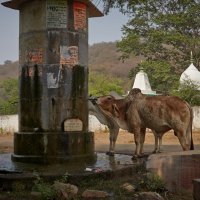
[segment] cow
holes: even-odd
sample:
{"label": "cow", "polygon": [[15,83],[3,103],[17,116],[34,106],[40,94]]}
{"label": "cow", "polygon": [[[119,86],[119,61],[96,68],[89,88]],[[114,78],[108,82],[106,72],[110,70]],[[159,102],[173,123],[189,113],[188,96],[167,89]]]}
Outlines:
{"label": "cow", "polygon": [[[96,100],[98,98],[90,96],[88,100],[88,105],[89,113],[90,115],[94,115],[99,121],[100,123],[105,125],[108,127],[110,135],[109,137],[110,143],[109,147],[109,151],[106,152],[106,154],[110,156],[114,156],[115,150],[115,146],[119,131],[119,126],[115,120],[107,114],[97,105]],[[162,143],[162,137],[159,136],[161,135],[156,135],[154,131],[152,130],[153,134],[154,132],[155,142],[155,147],[152,153],[159,153],[160,151],[160,147]],[[109,93],[117,99],[122,99],[123,97],[114,92]],[[158,142],[159,140],[159,144],[158,146]]]}
{"label": "cow", "polygon": [[[106,154],[110,156],[114,156],[115,150],[115,146],[119,131],[119,127],[115,120],[111,117],[105,114],[99,107],[96,103],[96,98],[94,97],[90,97],[88,101],[88,106],[89,114],[93,115],[98,119],[100,123],[106,125],[108,127],[110,135],[109,137],[110,143],[109,147],[109,151],[106,152]],[[116,99],[117,97],[118,99],[123,98],[119,96],[114,94]]]}
{"label": "cow", "polygon": [[[127,97],[119,100],[110,95],[106,96],[102,96],[97,99],[97,103],[104,113],[115,120],[119,127],[130,132],[134,134],[135,142],[136,146],[135,155],[137,157],[142,155],[143,151],[143,144],[144,144],[146,128],[152,129],[155,136],[161,140],[164,133],[172,129],[174,130],[174,133],[178,138],[183,150],[190,150],[194,149],[192,135],[192,127],[193,115],[192,110],[188,103],[178,97],[174,96],[149,96],[142,94],[140,89],[136,88],[132,89]],[[160,141],[159,144],[160,147]]]}

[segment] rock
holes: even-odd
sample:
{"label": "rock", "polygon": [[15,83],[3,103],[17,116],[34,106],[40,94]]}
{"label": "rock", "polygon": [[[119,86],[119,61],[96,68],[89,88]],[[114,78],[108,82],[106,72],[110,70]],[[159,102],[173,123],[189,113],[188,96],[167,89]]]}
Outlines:
{"label": "rock", "polygon": [[200,198],[200,191],[199,193],[200,189],[200,179],[197,179],[193,180],[193,194],[194,200],[199,200]]}
{"label": "rock", "polygon": [[121,188],[127,192],[130,193],[135,191],[135,187],[132,185],[128,183],[125,183],[121,186],[119,187]]}
{"label": "rock", "polygon": [[148,171],[153,172],[159,175],[164,182],[165,184],[166,189],[172,192],[176,193],[183,192],[192,194],[193,190],[192,180],[200,177],[200,172],[199,168],[200,164],[200,151],[198,150],[194,150],[192,151],[187,151],[175,152],[163,153],[154,155],[150,155],[148,158],[146,167]]}
{"label": "rock", "polygon": [[137,195],[137,200],[163,200],[165,199],[158,194],[159,193],[153,192],[142,192]]}
{"label": "rock", "polygon": [[109,196],[109,194],[107,192],[98,190],[90,190],[89,189],[85,190],[82,194],[82,197],[87,199],[88,198],[105,198]]}
{"label": "rock", "polygon": [[55,189],[61,197],[61,199],[65,199],[67,200],[74,199],[77,195],[78,191],[78,187],[74,185],[62,183],[62,182],[55,181],[53,186],[54,186]]}

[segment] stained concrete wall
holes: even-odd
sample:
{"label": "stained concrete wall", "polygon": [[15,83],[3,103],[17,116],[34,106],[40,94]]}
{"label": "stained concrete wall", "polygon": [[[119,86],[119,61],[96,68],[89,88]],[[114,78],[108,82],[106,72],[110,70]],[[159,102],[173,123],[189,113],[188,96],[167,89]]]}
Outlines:
{"label": "stained concrete wall", "polygon": [[[4,115],[0,116],[0,128],[2,131],[3,132],[12,132],[10,133],[17,132],[18,130],[18,115]],[[106,128],[106,126],[101,124],[95,116],[90,115],[89,118],[89,130],[92,131],[104,131]]]}
{"label": "stained concrete wall", "polygon": [[1,116],[0,117],[0,133],[12,133],[16,131],[18,131],[18,115],[3,115]]}
{"label": "stained concrete wall", "polygon": [[107,128],[108,127],[100,123],[96,117],[92,115],[89,115],[89,130],[94,132],[95,131],[105,131]]}
{"label": "stained concrete wall", "polygon": [[[3,115],[5,116],[0,116],[0,128],[7,131],[12,132],[18,131],[18,115]],[[104,131],[106,128],[106,126],[101,124],[97,119],[95,116],[89,115],[89,130],[92,131]],[[196,130],[200,130],[200,107],[196,107],[198,106],[194,107],[193,108],[194,117],[193,124],[193,129]]]}
{"label": "stained concrete wall", "polygon": [[200,106],[195,106],[191,109],[193,109],[194,118],[193,121],[193,129],[198,130],[200,130]]}

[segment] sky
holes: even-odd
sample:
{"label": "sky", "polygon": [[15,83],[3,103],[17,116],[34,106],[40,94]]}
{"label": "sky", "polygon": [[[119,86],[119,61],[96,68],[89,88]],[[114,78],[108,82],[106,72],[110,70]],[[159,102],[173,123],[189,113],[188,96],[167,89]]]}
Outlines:
{"label": "sky", "polygon": [[[18,43],[19,37],[19,11],[15,10],[9,9],[1,5],[0,6],[0,64],[3,64],[5,60],[17,61],[19,52],[18,50],[19,41]],[[91,45],[95,43],[113,41],[120,40],[122,36],[121,28],[128,20],[128,18],[120,13],[118,10],[113,10],[107,15],[102,17],[94,18],[90,18],[89,21],[89,44]],[[1,3],[7,0],[0,0],[0,4]],[[101,11],[101,5],[97,7],[99,7]]]}

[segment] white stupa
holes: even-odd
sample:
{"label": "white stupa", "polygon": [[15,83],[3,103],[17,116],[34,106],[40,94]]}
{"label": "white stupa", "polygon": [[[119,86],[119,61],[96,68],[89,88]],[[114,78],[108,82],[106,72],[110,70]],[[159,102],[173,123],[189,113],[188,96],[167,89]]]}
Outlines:
{"label": "white stupa", "polygon": [[133,88],[139,88],[143,94],[154,95],[156,95],[156,91],[152,91],[151,86],[149,82],[148,76],[147,75],[143,70],[142,68],[136,75],[132,89]]}
{"label": "white stupa", "polygon": [[200,71],[195,67],[193,63],[193,59],[192,52],[191,53],[191,63],[189,67],[181,74],[180,80],[180,84],[182,84],[187,81],[191,81],[194,84],[198,86],[198,90],[200,90]]}

